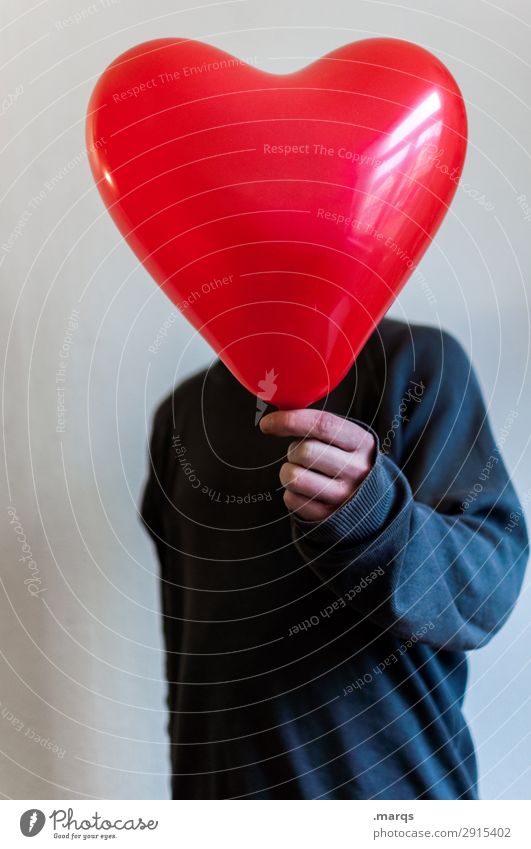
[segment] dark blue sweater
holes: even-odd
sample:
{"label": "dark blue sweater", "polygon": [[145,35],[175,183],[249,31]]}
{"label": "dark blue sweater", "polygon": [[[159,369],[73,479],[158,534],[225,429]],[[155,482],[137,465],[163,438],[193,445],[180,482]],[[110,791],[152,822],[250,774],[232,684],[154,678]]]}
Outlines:
{"label": "dark blue sweater", "polygon": [[383,320],[338,388],[316,406],[371,427],[379,442],[375,465],[354,497],[324,522],[313,524],[288,516],[277,476],[290,440],[266,437],[255,424],[256,401],[220,363],[182,383],[156,412],[151,442],[151,468],[142,503],[142,516],[156,544],[159,558],[167,660],[173,798],[234,798],[475,799],[478,792],[473,742],[461,712],[467,679],[466,651],[482,647],[506,620],[519,594],[529,546],[521,509],[503,464],[499,441],[491,433],[478,384],[465,353],[451,336],[430,328]]}

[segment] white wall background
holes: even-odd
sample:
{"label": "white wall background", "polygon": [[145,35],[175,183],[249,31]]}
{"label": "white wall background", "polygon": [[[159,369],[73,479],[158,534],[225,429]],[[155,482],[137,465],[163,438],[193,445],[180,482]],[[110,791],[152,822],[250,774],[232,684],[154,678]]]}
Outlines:
{"label": "white wall background", "polygon": [[[203,3],[193,0],[73,0],[1,0],[0,150],[1,244],[17,229],[11,249],[0,249],[3,442],[6,470],[2,469],[0,627],[0,794],[13,798],[165,798],[168,794],[163,675],[156,567],[151,546],[138,521],[135,508],[146,469],[146,432],[154,405],[182,375],[211,360],[211,353],[179,316],[157,356],[147,350],[172,309],[122,241],[99,201],[84,155],[84,114],[90,90],[100,72],[117,54],[141,40],[168,35],[198,37],[277,72],[290,70],[348,41],[375,35],[395,36],[419,42],[449,64],[467,100],[471,141],[464,179],[495,206],[490,212],[461,190],[435,243],[422,263],[435,303],[411,280],[392,313],[446,327],[456,334],[474,358],[497,435],[511,409],[519,411],[503,448],[521,495],[531,491],[528,271],[530,264],[531,226],[517,200],[521,192],[531,197],[529,182],[531,8],[526,0],[466,0],[408,0],[405,4],[380,0],[237,0]],[[529,798],[531,790],[530,651],[531,598],[528,590],[506,629],[473,659],[467,710],[479,752],[484,798]],[[65,385],[66,432],[57,434],[57,370],[66,333],[70,333]],[[24,554],[33,558],[44,593],[32,598],[24,581],[31,574]],[[79,310],[78,328],[68,331],[72,310]],[[83,11],[81,23],[67,18]]]}

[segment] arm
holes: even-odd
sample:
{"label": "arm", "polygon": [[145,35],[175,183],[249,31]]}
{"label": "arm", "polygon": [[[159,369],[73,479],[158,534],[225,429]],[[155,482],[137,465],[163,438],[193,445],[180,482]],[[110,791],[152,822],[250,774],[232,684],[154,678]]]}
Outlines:
{"label": "arm", "polygon": [[180,678],[180,654],[173,647],[181,645],[183,615],[181,587],[169,579],[166,553],[171,554],[172,548],[166,543],[163,517],[172,506],[170,497],[172,468],[169,458],[172,435],[173,409],[170,398],[159,406],[154,416],[149,445],[149,472],[143,489],[140,512],[141,519],[155,546],[159,563],[160,584],[159,588],[165,649],[165,667],[168,686],[166,701],[170,714],[168,727],[171,737],[175,713],[176,697],[176,683]]}
{"label": "arm", "polygon": [[169,504],[165,490],[167,485],[165,470],[171,437],[169,426],[168,404],[167,400],[158,407],[154,416],[149,442],[149,470],[141,498],[140,517],[155,546],[160,564],[163,565],[166,546],[163,537],[162,516],[165,505]]}
{"label": "arm", "polygon": [[[358,433],[350,432],[363,448],[345,452],[345,467],[349,467],[351,494],[337,506],[326,482],[321,481],[314,491],[313,509],[322,509],[322,515],[308,522],[311,494],[306,464],[282,470],[281,481],[294,491],[286,501],[292,512],[294,542],[307,564],[331,590],[377,624],[406,639],[427,622],[434,623],[424,640],[439,648],[464,650],[481,647],[501,627],[514,606],[523,578],[529,545],[523,517],[511,534],[506,528],[511,512],[522,512],[488,425],[479,386],[464,352],[451,337],[446,336],[443,361],[430,366],[432,372],[423,374],[424,395],[421,402],[409,405],[406,439],[401,440],[399,455],[392,458],[381,450],[375,432],[372,457]],[[347,431],[360,425],[314,410],[269,414],[279,417],[271,431],[286,436],[286,419],[297,437],[308,435],[308,421],[297,429],[297,413],[315,416],[315,431],[309,435],[336,450],[333,419],[343,445]],[[360,592],[352,592],[363,578],[379,567],[384,573]],[[352,478],[353,457],[361,454],[359,479]],[[346,483],[341,472],[333,474],[331,484]],[[292,457],[301,456],[299,440],[292,448]],[[317,475],[315,462],[308,474]]]}

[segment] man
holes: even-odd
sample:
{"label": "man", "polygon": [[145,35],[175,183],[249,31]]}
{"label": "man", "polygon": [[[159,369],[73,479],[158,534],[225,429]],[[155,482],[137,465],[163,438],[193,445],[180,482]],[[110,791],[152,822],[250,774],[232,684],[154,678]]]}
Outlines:
{"label": "man", "polygon": [[151,472],[143,496],[142,517],[154,540],[160,558],[174,798],[475,799],[478,792],[474,746],[462,713],[467,677],[466,651],[483,647],[506,620],[519,594],[529,548],[522,512],[488,422],[478,383],[461,346],[450,336],[435,329],[383,319],[340,386],[309,410],[269,413],[255,426],[256,401],[220,363],[184,382],[157,410],[151,441]]}

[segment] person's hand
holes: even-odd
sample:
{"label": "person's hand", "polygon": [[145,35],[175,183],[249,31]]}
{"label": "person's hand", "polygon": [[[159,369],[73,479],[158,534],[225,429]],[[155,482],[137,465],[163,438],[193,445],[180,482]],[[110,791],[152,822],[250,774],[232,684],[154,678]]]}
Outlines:
{"label": "person's hand", "polygon": [[288,509],[306,521],[320,521],[328,517],[340,506],[351,498],[371,469],[374,461],[375,439],[371,433],[353,422],[330,413],[312,409],[271,412],[260,420],[260,426],[263,433],[283,437],[296,437],[287,450],[287,461],[280,469],[280,481],[285,488],[284,501]]}

